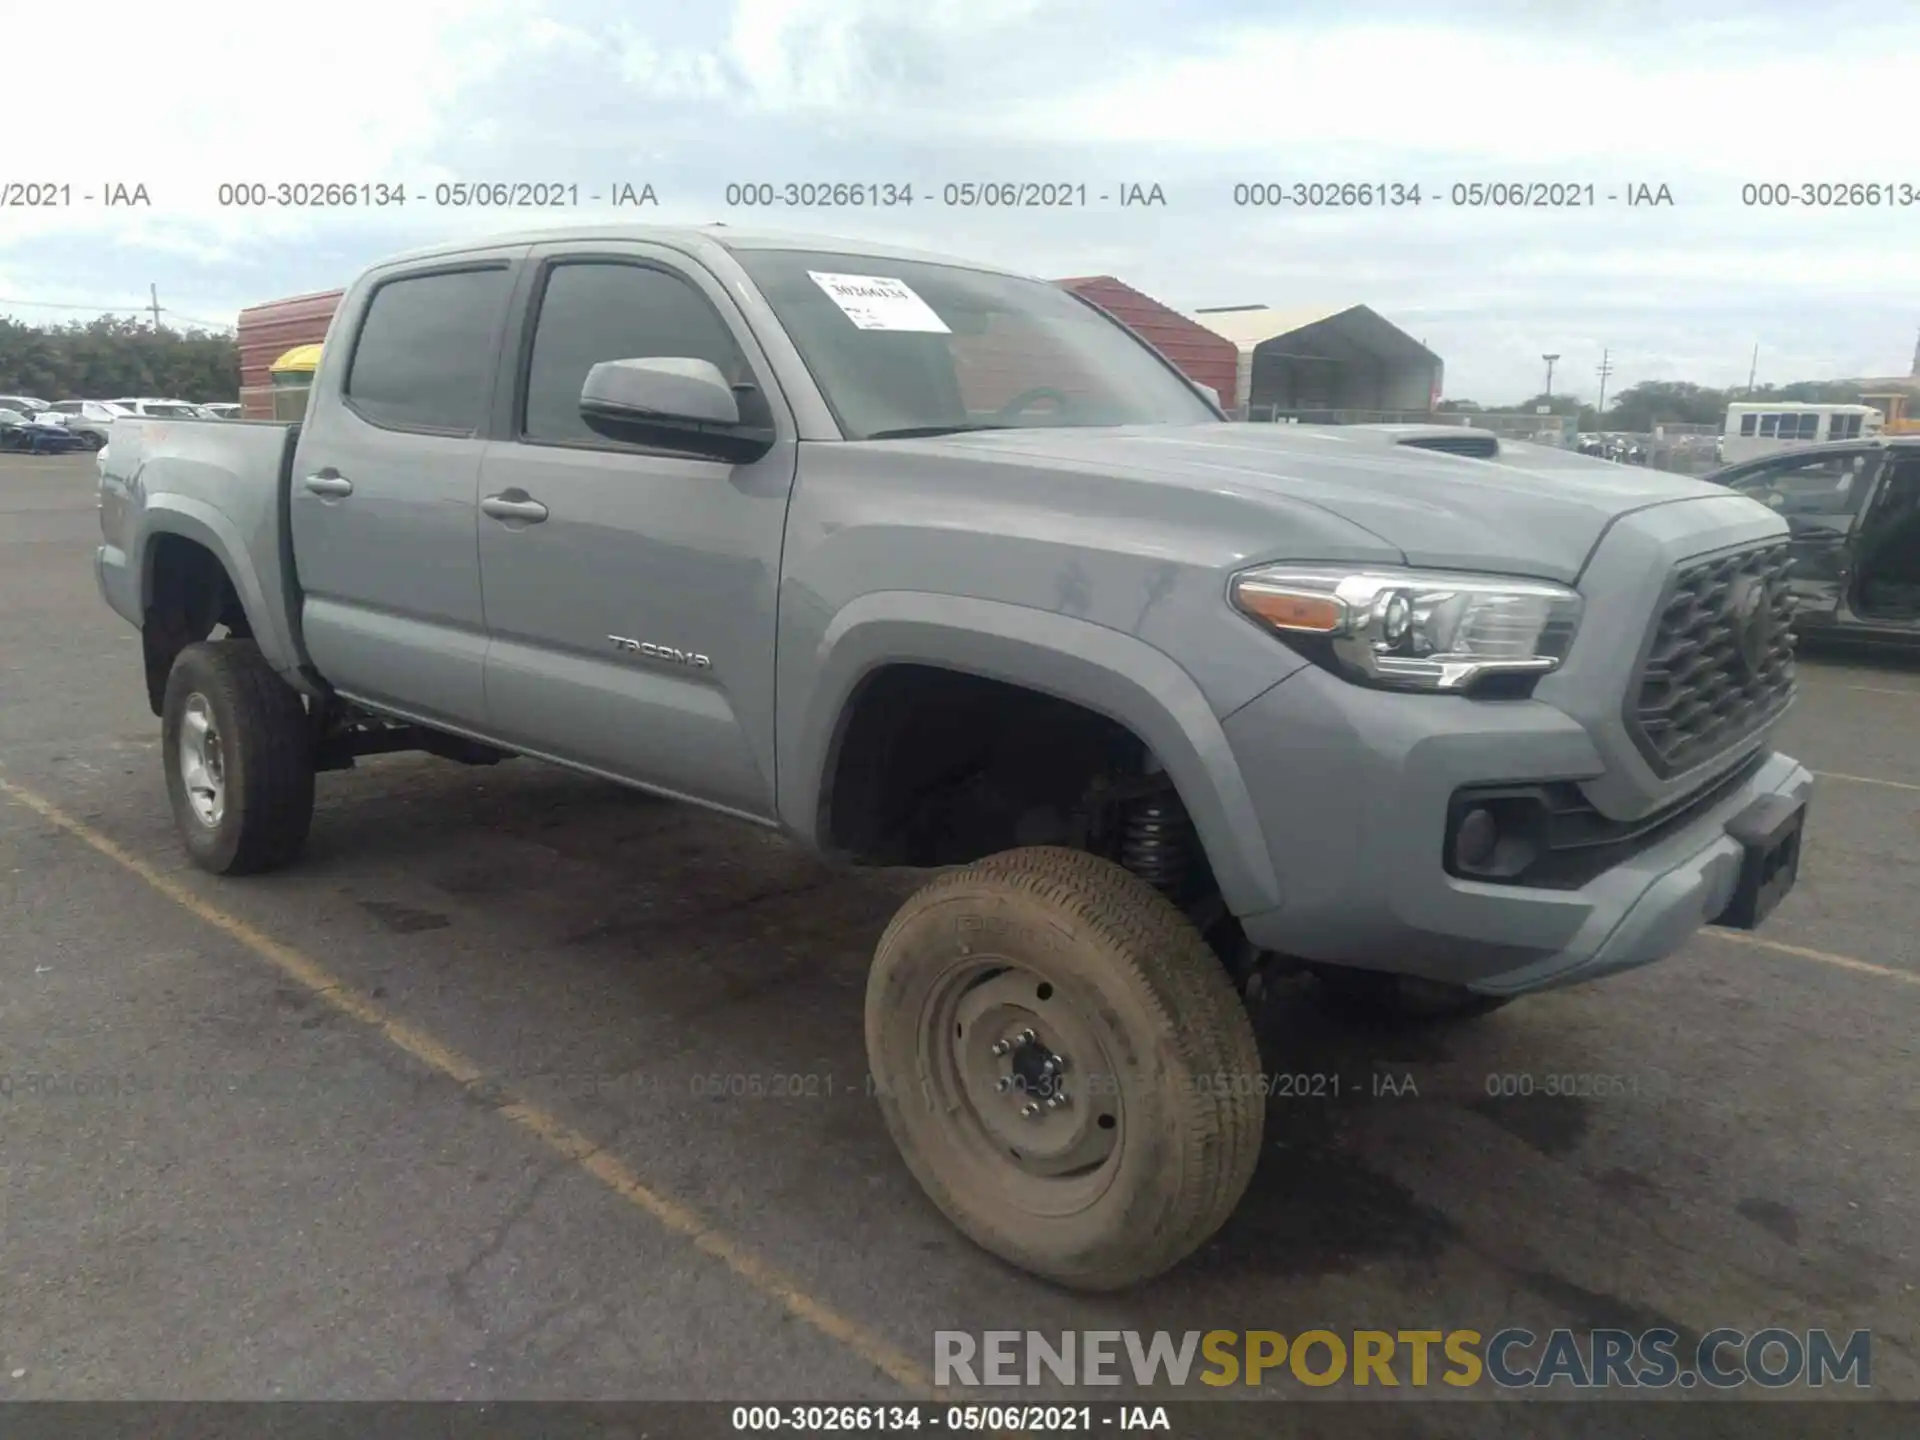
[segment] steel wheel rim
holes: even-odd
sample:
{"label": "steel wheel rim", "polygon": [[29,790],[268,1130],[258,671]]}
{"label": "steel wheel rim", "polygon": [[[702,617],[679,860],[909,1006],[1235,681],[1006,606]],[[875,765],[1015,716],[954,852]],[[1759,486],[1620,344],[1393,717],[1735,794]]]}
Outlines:
{"label": "steel wheel rim", "polygon": [[194,693],[187,699],[182,716],[179,741],[179,761],[182,784],[190,807],[198,822],[210,829],[219,827],[225,811],[226,785],[224,747],[209,701],[202,694]]}
{"label": "steel wheel rim", "polygon": [[[1090,1209],[1112,1185],[1126,1152],[1126,1108],[1118,1071],[1098,1033],[1080,1017],[1071,989],[1010,958],[974,954],[941,977],[922,1016],[928,1108],[968,1164],[985,1162],[999,1172],[1002,1196],[1032,1216],[1062,1218]],[[1064,1064],[1056,1073],[1045,1065],[1047,1056]]]}

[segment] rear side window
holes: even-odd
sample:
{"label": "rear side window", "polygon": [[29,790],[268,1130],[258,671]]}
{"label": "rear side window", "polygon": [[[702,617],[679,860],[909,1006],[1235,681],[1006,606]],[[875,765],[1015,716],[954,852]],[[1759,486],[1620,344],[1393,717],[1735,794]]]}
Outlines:
{"label": "rear side window", "polygon": [[[540,303],[528,369],[523,437],[547,442],[611,444],[587,426],[579,412],[581,390],[589,370],[598,363],[621,359],[680,357],[710,360],[735,387],[751,386],[754,378],[731,331],[702,294],[683,278],[648,266],[600,261],[570,261],[551,268]],[[735,388],[744,423],[767,425],[767,407],[757,391]]]}
{"label": "rear side window", "polygon": [[343,393],[361,415],[377,424],[397,428],[469,434],[479,429],[490,394],[499,324],[509,293],[509,274],[505,267],[405,277],[382,285],[373,296],[359,332]]}

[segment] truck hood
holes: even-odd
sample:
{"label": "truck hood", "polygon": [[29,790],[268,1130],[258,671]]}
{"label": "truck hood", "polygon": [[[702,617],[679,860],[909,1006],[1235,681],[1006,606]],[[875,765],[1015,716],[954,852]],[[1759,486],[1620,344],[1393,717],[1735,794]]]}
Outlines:
{"label": "truck hood", "polygon": [[900,444],[948,454],[969,454],[1081,474],[1100,472],[1277,505],[1309,505],[1359,527],[1400,552],[1406,564],[1527,576],[1572,584],[1607,527],[1619,517],[1648,507],[1728,493],[1711,483],[1651,470],[1594,462],[1592,469],[1529,469],[1523,464],[1458,456],[1399,445],[1389,435],[1341,428],[1249,423],[1106,428],[1039,428],[973,432]]}

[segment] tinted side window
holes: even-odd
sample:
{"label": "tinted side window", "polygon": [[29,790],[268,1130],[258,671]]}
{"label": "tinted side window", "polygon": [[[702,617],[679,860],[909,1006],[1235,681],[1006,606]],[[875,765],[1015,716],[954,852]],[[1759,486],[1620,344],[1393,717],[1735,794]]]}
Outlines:
{"label": "tinted side window", "polygon": [[509,291],[509,273],[504,268],[413,276],[389,282],[375,291],[357,337],[344,393],[359,412],[376,423],[402,428],[471,433],[479,427],[489,396],[500,319]]}
{"label": "tinted side window", "polygon": [[1763,466],[1731,480],[1732,487],[1768,505],[1785,516],[1845,516],[1860,498],[1860,481],[1865,471],[1867,456],[1857,453],[1836,455],[1797,456]]}
{"label": "tinted side window", "polygon": [[[682,357],[710,360],[736,387],[755,383],[744,356],[729,329],[703,295],[688,282],[665,271],[635,264],[583,261],[558,264],[549,272],[539,309],[527,380],[523,436],[549,442],[610,443],[587,426],[578,413],[582,386],[592,365],[618,359]],[[768,409],[758,391],[737,391],[743,423],[768,424]]]}

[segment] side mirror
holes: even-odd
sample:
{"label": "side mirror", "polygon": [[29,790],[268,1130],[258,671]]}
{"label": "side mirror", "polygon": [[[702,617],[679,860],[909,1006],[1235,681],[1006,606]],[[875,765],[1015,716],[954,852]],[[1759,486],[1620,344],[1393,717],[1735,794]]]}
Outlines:
{"label": "side mirror", "polygon": [[583,421],[597,433],[614,440],[688,451],[739,464],[758,459],[773,447],[774,437],[769,429],[743,425],[735,392],[720,369],[710,361],[688,357],[648,357],[601,362],[593,366],[583,382],[579,408]]}

